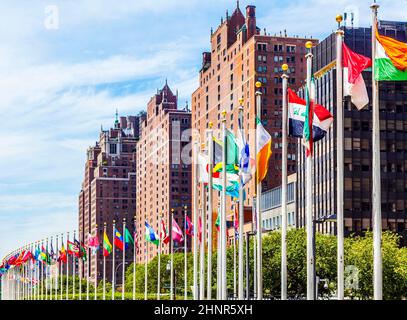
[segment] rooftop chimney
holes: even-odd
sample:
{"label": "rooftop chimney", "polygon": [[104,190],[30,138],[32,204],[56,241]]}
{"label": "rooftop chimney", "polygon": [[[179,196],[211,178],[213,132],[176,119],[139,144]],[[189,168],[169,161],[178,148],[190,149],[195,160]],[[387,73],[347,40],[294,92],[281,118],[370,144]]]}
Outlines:
{"label": "rooftop chimney", "polygon": [[247,35],[247,39],[249,39],[254,35],[256,34],[256,15],[255,13],[256,7],[252,5],[248,5],[246,8],[246,21]]}

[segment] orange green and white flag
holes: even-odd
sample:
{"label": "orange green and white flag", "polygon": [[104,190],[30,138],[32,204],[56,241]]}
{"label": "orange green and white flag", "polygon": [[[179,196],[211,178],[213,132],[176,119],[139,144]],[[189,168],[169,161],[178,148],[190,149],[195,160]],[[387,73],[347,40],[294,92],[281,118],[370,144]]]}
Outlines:
{"label": "orange green and white flag", "polygon": [[271,149],[272,139],[269,133],[265,129],[262,124],[259,118],[256,117],[257,126],[256,131],[256,148],[257,154],[256,161],[257,183],[263,181],[267,174],[268,168],[268,164],[272,151]]}
{"label": "orange green and white flag", "polygon": [[396,40],[390,37],[382,36],[376,30],[376,42],[375,65],[375,79],[378,81],[407,81],[407,44]]}

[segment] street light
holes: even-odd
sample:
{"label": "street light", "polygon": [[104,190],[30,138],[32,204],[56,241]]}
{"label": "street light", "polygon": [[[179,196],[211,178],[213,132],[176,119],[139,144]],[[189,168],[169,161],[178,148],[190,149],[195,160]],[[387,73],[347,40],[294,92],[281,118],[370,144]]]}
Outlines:
{"label": "street light", "polygon": [[[336,222],[337,218],[337,214],[332,214],[328,216],[323,216],[313,220],[313,259],[314,263],[313,266],[314,284],[315,282],[314,291],[314,299],[317,300],[318,298],[318,285],[316,273],[316,224],[322,224],[326,222]],[[325,286],[327,286],[327,283],[325,283]]]}
{"label": "street light", "polygon": [[[122,265],[123,265],[123,262],[120,262],[117,266],[116,264],[115,271],[115,275],[117,275],[118,268]],[[117,286],[118,288],[117,283],[116,281],[115,284],[115,288],[114,288],[111,289],[115,291],[115,289]],[[125,264],[126,265],[127,265],[130,263],[126,261]],[[121,285],[125,285],[124,283]]]}
{"label": "street light", "polygon": [[[174,290],[174,300],[176,300],[176,271],[174,268],[173,272],[173,276]],[[171,273],[171,261],[168,261],[166,266],[166,270],[170,273]],[[177,249],[179,249],[178,247]]]}
{"label": "street light", "polygon": [[250,242],[250,238],[251,236],[255,236],[258,233],[256,232],[246,232],[246,300],[250,300],[250,275],[249,256],[250,255],[249,251],[250,245],[249,247]]}

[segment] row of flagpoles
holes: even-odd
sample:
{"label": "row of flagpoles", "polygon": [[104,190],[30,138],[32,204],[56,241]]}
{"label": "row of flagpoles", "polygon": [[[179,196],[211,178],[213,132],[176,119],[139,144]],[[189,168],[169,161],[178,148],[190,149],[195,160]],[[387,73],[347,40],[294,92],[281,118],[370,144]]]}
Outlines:
{"label": "row of flagpoles", "polygon": [[[213,207],[213,189],[221,192],[216,225],[219,229],[217,233],[217,299],[224,300],[228,299],[226,254],[227,246],[227,196],[236,199],[235,206],[237,213],[234,217],[235,236],[233,240],[234,254],[234,292],[240,300],[250,297],[248,291],[244,297],[244,267],[243,263],[244,239],[244,186],[255,176],[257,198],[253,198],[254,250],[254,286],[256,299],[263,299],[262,236],[262,218],[261,214],[262,180],[266,177],[271,150],[271,137],[261,124],[261,83],[256,82],[256,108],[255,167],[251,162],[249,144],[246,140],[243,125],[243,99],[240,100],[238,138],[226,127],[226,112],[222,112],[222,134],[221,141],[216,140],[210,123],[206,136],[205,151],[200,152],[199,139],[193,139],[193,163],[195,167],[192,221],[188,217],[186,207],[184,214],[184,232],[178,225],[171,212],[169,234],[162,218],[159,224],[159,236],[146,221],[146,242],[158,245],[158,276],[157,299],[160,299],[160,257],[163,244],[169,244],[171,257],[170,298],[174,298],[174,274],[173,263],[174,243],[184,244],[184,298],[187,299],[187,235],[192,236],[193,266],[193,280],[192,293],[194,299],[212,299],[212,272],[213,230],[212,212],[217,211]],[[369,101],[362,74],[365,69],[372,67],[373,153],[373,184],[374,282],[374,299],[382,299],[381,213],[380,168],[379,81],[402,80],[404,76],[397,73],[398,78],[383,77],[376,66],[378,49],[382,50],[396,67],[388,45],[404,47],[395,40],[378,34],[377,10],[379,6],[375,3],[372,7],[372,60],[349,50],[344,43],[344,33],[340,26],[343,17],[337,16],[338,28],[336,32],[337,134],[337,278],[337,299],[344,300],[344,231],[343,198],[344,162],[343,139],[343,106],[344,96],[351,96],[352,101],[358,109],[365,107]],[[314,236],[313,228],[314,218],[312,198],[313,178],[312,168],[313,144],[324,138],[333,122],[333,117],[327,109],[316,103],[316,93],[312,67],[312,42],[306,42],[307,77],[304,92],[305,99],[301,98],[288,87],[287,65],[283,65],[282,81],[283,85],[282,168],[281,283],[281,300],[287,300],[287,136],[301,138],[307,155],[306,164],[305,206],[306,210],[306,240],[307,300],[315,299],[315,258],[313,254]],[[123,251],[123,284],[125,281],[125,247],[133,244],[133,299],[135,299],[135,263],[138,252],[138,235],[135,227],[132,237],[123,220],[123,235],[113,226],[113,246],[110,242],[104,225],[103,252],[103,299],[105,295],[106,258],[118,247]],[[44,251],[42,245],[39,254],[21,258],[34,261],[29,268],[14,268],[7,279],[15,277],[26,278],[27,274],[31,275],[31,288],[37,288],[35,283],[40,283],[46,274],[47,264],[41,263]],[[87,248],[79,241],[67,242],[68,252],[73,252],[73,276],[76,271],[75,257],[82,262],[89,261],[84,258],[90,247],[95,255],[99,245],[97,235],[88,238]],[[36,244],[21,250],[8,258],[18,260],[25,250],[36,250]],[[62,270],[61,264],[66,263],[65,271],[68,276],[69,265],[60,253],[58,270]],[[145,262],[145,299],[147,299],[148,264]],[[11,265],[9,260],[1,266],[0,271],[5,269]],[[116,281],[114,271],[111,280],[114,289]],[[197,196],[200,189],[202,197],[201,207]],[[115,271],[115,254],[111,260]],[[148,261],[148,250],[145,250],[145,261]],[[207,252],[207,264],[205,273],[205,252]],[[194,226],[199,226],[199,232],[194,232]],[[22,291],[12,291],[19,296]],[[124,284],[121,295],[124,300]],[[246,282],[249,276],[246,268]],[[97,285],[95,276],[95,294]],[[207,208],[205,202],[207,192]]]}

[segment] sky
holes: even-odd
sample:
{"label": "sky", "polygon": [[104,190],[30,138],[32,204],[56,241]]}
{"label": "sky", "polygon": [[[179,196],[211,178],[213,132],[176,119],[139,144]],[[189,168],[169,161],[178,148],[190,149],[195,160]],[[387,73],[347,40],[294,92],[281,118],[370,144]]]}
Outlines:
{"label": "sky", "polygon": [[[134,115],[145,108],[150,97],[168,81],[171,88],[179,91],[180,105],[184,105],[198,85],[198,74],[201,62],[201,52],[209,50],[210,28],[216,29],[228,8],[230,15],[236,6],[235,0],[119,0],[84,0],[80,1],[60,0],[48,1],[1,0],[0,5],[2,16],[0,23],[0,110],[2,118],[0,125],[0,258],[20,246],[77,228],[78,210],[77,200],[83,178],[86,149],[97,140],[101,126],[108,129],[113,123],[116,108],[121,116]],[[370,26],[370,1],[328,0],[267,0],[257,1],[239,1],[242,9],[249,4],[257,5],[257,26],[271,34],[286,30],[289,36],[296,35],[323,39],[336,28],[335,15],[347,11],[355,11],[355,26]],[[386,20],[407,21],[407,0],[381,0],[380,17]]]}

